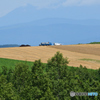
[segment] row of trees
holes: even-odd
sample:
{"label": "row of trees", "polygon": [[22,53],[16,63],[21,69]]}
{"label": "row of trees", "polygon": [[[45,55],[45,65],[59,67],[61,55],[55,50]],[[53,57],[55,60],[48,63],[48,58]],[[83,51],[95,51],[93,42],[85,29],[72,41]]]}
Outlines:
{"label": "row of trees", "polygon": [[29,66],[26,64],[21,63],[17,64],[14,70],[10,69],[9,70],[4,66],[2,67],[2,71],[0,74],[0,96],[1,100],[42,100],[100,100],[100,95],[96,97],[92,97],[80,96],[70,97],[70,93],[71,91],[80,92],[96,92],[100,93],[100,69],[96,71],[88,71],[86,67],[83,68],[83,67],[81,64],[79,68],[75,68],[73,67],[69,68],[67,65],[69,62],[67,58],[63,58],[63,55],[59,52],[57,52],[52,58],[48,60],[47,64],[44,64],[40,61],[42,60],[36,60],[33,65],[31,69],[32,70],[29,70]]}
{"label": "row of trees", "polygon": [[100,44],[100,42],[91,42],[88,44]]}

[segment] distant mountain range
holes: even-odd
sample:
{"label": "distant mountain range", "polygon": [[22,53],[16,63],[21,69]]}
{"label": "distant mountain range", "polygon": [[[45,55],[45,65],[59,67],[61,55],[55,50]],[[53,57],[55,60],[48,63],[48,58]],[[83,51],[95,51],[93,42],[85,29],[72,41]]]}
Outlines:
{"label": "distant mountain range", "polygon": [[74,24],[65,22],[62,21],[66,19],[44,19],[42,20],[35,21],[28,23],[20,24],[8,26],[2,27],[0,29],[0,35],[1,35],[0,39],[0,43],[6,43],[4,44],[10,43],[11,45],[12,41],[14,44],[29,44],[35,46],[36,46],[41,42],[56,42],[64,44],[71,44],[86,43],[95,41],[95,42],[100,40],[100,25],[83,25],[75,23]]}
{"label": "distant mountain range", "polygon": [[[80,16],[82,17],[82,14],[84,14],[84,8],[82,9],[81,7],[81,11],[83,11],[81,14],[80,10],[76,7],[75,8],[71,7],[70,9],[66,9],[62,7],[63,8],[53,9],[54,10],[50,9],[37,9],[33,6],[29,4],[27,6],[23,7],[21,7],[17,8],[6,15],[0,18],[0,27],[5,26],[7,26],[11,25],[25,23],[30,22],[34,23],[32,22],[33,20],[35,25],[36,24],[39,22],[40,23],[41,21],[43,25],[44,21],[47,21],[46,23],[48,24],[49,21],[49,24],[51,20],[51,24],[53,23],[57,24],[59,19],[60,24],[61,23],[77,24],[86,25],[100,25],[100,20],[93,19],[81,20],[73,20],[72,17],[73,15],[75,18],[79,18],[77,17]],[[88,10],[87,8],[87,11],[85,11],[86,14]],[[55,21],[52,22],[52,20],[53,20]],[[76,12],[77,14],[74,13]],[[88,13],[87,16],[88,18]],[[47,17],[47,20],[46,19]],[[52,18],[54,19],[51,19]]]}
{"label": "distant mountain range", "polygon": [[15,44],[6,44],[4,45],[0,45],[0,48],[12,47],[19,47],[19,45]]}
{"label": "distant mountain range", "polygon": [[[44,10],[38,10],[32,6],[30,5],[26,6],[28,7],[21,7],[16,9],[0,19],[0,44],[28,44],[32,46],[37,46],[42,42],[55,42],[65,44],[63,45],[70,44],[87,43],[100,41],[100,20],[91,19],[83,20],[79,20],[69,19],[62,17],[64,16],[61,10],[60,11],[55,9],[54,11],[50,10],[42,9]],[[60,15],[56,15],[56,11],[59,11]],[[53,14],[54,12],[54,16],[50,16]],[[58,18],[56,17],[59,16]]]}

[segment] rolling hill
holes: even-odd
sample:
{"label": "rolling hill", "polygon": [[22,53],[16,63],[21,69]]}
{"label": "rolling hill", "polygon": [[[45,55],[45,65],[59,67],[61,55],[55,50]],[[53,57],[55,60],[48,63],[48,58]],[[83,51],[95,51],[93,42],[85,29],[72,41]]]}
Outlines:
{"label": "rolling hill", "polygon": [[99,69],[100,67],[100,44],[82,44],[78,45],[70,45],[54,46],[43,46],[27,47],[21,47],[5,48],[0,48],[0,58],[6,58],[20,60],[34,61],[40,59],[44,63],[46,63],[49,58],[53,57],[56,52],[59,51],[64,55],[62,56],[69,58],[68,60],[70,60],[69,64],[67,65],[72,66],[79,67],[80,65],[80,64],[87,67],[87,68],[92,69]]}

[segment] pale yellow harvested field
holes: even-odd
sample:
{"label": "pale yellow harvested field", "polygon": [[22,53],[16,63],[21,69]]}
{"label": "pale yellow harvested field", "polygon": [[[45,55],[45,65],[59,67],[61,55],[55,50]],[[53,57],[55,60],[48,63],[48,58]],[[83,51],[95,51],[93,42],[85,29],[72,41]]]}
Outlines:
{"label": "pale yellow harvested field", "polygon": [[88,58],[86,59],[91,59],[100,60],[100,44],[85,44],[83,45],[70,45],[54,46],[44,46],[28,47],[21,47],[5,48],[0,48],[0,58],[7,58],[21,60],[34,61],[40,59],[41,59],[42,62],[46,63],[49,58],[53,57],[56,52],[59,51],[64,55],[62,56],[69,58],[70,61],[68,65],[70,66],[74,66],[79,67],[80,64],[87,67],[88,68],[92,69],[96,69],[100,68],[100,63],[98,62],[90,61],[92,62],[88,61],[83,61],[78,59]]}

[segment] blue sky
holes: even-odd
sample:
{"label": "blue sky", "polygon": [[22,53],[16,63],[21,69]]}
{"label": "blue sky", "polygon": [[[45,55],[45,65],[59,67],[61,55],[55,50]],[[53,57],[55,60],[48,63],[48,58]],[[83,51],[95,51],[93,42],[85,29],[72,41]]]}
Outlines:
{"label": "blue sky", "polygon": [[[38,44],[43,41],[50,41],[65,43],[70,43],[68,44],[87,42],[98,41],[100,37],[100,5],[100,0],[0,0],[0,25],[3,26],[9,26],[0,29],[0,33],[2,37],[0,37],[0,43],[3,44],[13,44],[11,43],[18,44],[26,44],[28,43],[33,45],[33,40],[35,45]],[[48,24],[46,29],[44,25],[42,29],[42,27],[36,26],[36,28],[31,27],[31,24],[29,24],[31,28],[25,28],[23,25],[17,28],[18,27],[14,24],[17,24],[29,22],[35,21],[39,19],[43,19],[44,18],[59,18],[63,19],[64,18],[68,20],[70,19],[73,21],[74,18],[75,20],[75,26],[74,24],[70,26],[70,25],[65,24],[58,26],[60,25],[50,26],[49,28]],[[87,26],[76,26],[77,22],[76,18],[77,19],[80,21],[79,19],[88,19],[83,23],[91,23],[95,26]],[[73,34],[71,36],[72,40],[70,40],[70,36],[69,36],[69,40],[66,40],[67,35],[71,35],[69,34]],[[15,25],[15,28],[11,27],[8,25]],[[56,36],[57,34],[55,33],[59,33],[59,37]],[[61,36],[65,38],[61,40]],[[43,36],[43,40],[41,40],[41,37]],[[79,38],[79,35],[81,35],[81,38]],[[52,35],[53,37],[55,39],[52,39]],[[54,36],[53,34],[55,34],[55,37]],[[98,19],[99,19],[99,20],[95,20]],[[19,37],[20,34],[20,39]],[[37,36],[39,35],[40,37]],[[34,37],[36,36],[37,38]],[[24,39],[23,37],[24,35]],[[75,37],[76,35],[76,39]],[[56,37],[56,41],[55,40]]]}
{"label": "blue sky", "polygon": [[94,12],[93,13],[97,15],[93,18],[97,18],[97,20],[100,16],[100,6],[99,8],[100,4],[100,0],[1,0],[0,3],[0,17],[2,17],[15,9],[22,6],[27,6],[27,4],[31,4],[32,5],[38,9],[44,9],[42,8],[49,9],[53,9],[51,10],[56,9],[63,7],[66,9],[71,9],[73,7],[78,7],[79,9],[83,7],[84,9],[84,11],[86,11],[85,6],[90,13]]}

